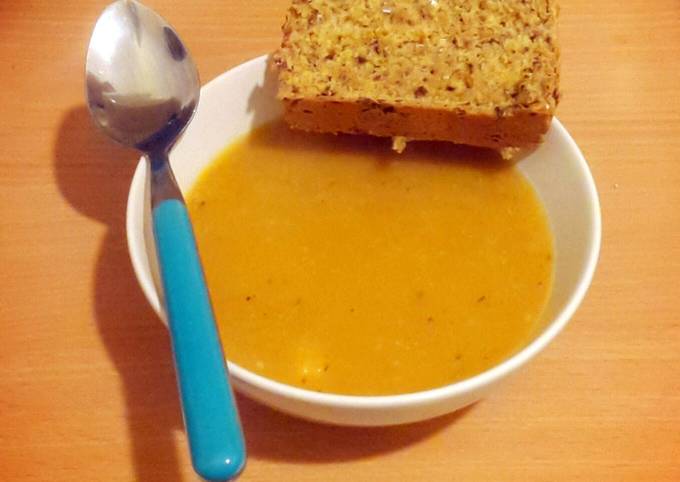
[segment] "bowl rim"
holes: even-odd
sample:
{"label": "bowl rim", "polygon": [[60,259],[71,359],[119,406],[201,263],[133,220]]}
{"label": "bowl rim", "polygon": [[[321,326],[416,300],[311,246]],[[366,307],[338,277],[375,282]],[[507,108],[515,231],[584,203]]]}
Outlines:
{"label": "bowl rim", "polygon": [[[394,408],[433,403],[437,401],[463,395],[483,388],[501,379],[521,366],[541,351],[562,331],[581,303],[593,279],[601,246],[601,209],[597,190],[592,174],[584,157],[576,143],[558,119],[554,116],[551,126],[556,132],[558,137],[565,141],[569,155],[574,157],[584,179],[590,206],[590,237],[587,241],[590,249],[576,289],[572,292],[565,306],[541,333],[522,349],[503,361],[476,375],[444,386],[415,392],[389,395],[350,395],[320,392],[293,386],[264,377],[248,370],[230,361],[227,362],[229,372],[237,387],[241,382],[285,398],[307,403],[337,408],[367,409],[376,408]],[[146,178],[145,160],[142,156],[135,171],[130,188],[126,212],[126,229],[128,249],[136,278],[147,300],[161,320],[167,326],[165,315],[155,284],[144,260],[148,254],[136,239],[137,224],[135,210],[145,191],[139,187]],[[238,65],[222,73],[203,86],[201,90],[201,99],[208,97],[211,91],[218,88],[227,77],[265,62],[269,55],[262,55]]]}

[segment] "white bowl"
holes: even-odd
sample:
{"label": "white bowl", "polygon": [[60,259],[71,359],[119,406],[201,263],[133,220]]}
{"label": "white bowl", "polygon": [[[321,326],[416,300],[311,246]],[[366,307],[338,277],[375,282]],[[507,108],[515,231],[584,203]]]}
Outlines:
{"label": "white bowl", "polygon": [[[349,396],[320,393],[294,387],[265,378],[230,362],[229,369],[235,388],[253,399],[290,414],[327,423],[368,426],[398,424],[422,420],[454,411],[479,399],[494,385],[538,353],[562,330],[581,302],[590,284],[598,258],[601,235],[601,218],[596,188],[587,164],[576,144],[558,120],[554,119],[543,144],[519,163],[518,167],[533,184],[546,207],[555,242],[555,277],[553,291],[544,314],[546,327],[523,349],[501,363],[478,375],[440,388],[414,393],[389,396]],[[231,69],[204,86],[196,115],[183,137],[171,153],[171,162],[181,189],[185,191],[214,157],[236,137],[280,115],[280,107],[274,98],[275,85],[267,70],[267,56],[262,56]],[[150,230],[148,196],[148,176],[146,162],[141,160],[134,175],[128,199],[127,218],[128,245],[136,276],[150,304],[163,320],[165,315],[159,299],[159,284],[154,245]]]}

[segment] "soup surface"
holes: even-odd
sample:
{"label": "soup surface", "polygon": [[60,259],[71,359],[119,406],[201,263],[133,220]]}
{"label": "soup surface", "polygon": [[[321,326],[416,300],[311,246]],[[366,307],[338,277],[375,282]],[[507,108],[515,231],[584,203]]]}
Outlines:
{"label": "soup surface", "polygon": [[397,394],[441,386],[479,373],[505,359],[527,343],[536,330],[551,288],[553,265],[552,238],[544,210],[532,187],[516,169],[502,162],[493,152],[432,143],[410,144],[402,155],[391,152],[387,141],[361,137],[313,135],[293,132],[280,123],[268,125],[235,142],[202,173],[187,198],[225,349],[230,360],[254,372],[288,384],[319,391],[348,394]]}

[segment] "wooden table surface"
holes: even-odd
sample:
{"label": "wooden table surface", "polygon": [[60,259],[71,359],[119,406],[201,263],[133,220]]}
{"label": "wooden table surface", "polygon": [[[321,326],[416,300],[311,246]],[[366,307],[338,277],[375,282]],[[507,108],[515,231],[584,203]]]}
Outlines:
{"label": "wooden table surface", "polygon": [[[676,0],[562,0],[563,100],[557,112],[588,158],[601,194],[604,230],[601,260],[590,292],[568,328],[548,349],[487,399],[457,414],[410,426],[376,429],[331,428],[289,418],[244,398],[238,398],[251,457],[243,481],[388,481],[399,480],[460,481],[680,481],[680,92],[680,3]],[[194,481],[187,454],[166,331],[146,303],[133,276],[126,249],[124,218],[126,197],[137,154],[112,145],[94,131],[83,103],[83,64],[89,33],[106,0],[0,0],[0,389],[0,480],[65,481]],[[204,80],[277,46],[287,0],[155,0],[147,2],[174,24],[192,51]]]}

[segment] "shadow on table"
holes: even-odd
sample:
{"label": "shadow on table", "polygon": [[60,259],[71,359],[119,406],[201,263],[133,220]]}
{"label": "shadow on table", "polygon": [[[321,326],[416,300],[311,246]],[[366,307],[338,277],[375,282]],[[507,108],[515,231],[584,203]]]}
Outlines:
{"label": "shadow on table", "polygon": [[[54,168],[56,180],[63,196],[77,211],[104,224],[107,231],[99,251],[94,280],[94,310],[100,335],[120,375],[126,403],[128,428],[137,482],[160,480],[170,482],[183,480],[173,433],[183,427],[171,358],[171,350],[167,332],[149,306],[136,282],[127,251],[125,228],[125,210],[128,190],[139,153],[118,146],[104,137],[92,124],[85,106],[77,106],[66,112],[62,120],[54,151]],[[281,414],[239,395],[238,400],[247,440],[249,455],[253,458],[319,463],[359,458],[395,450],[424,438],[458,419],[466,411],[422,423],[404,426],[368,429],[325,426],[303,421]]]}
{"label": "shadow on table", "polygon": [[277,412],[247,398],[239,395],[239,406],[248,443],[249,457],[287,462],[316,463],[330,463],[362,458],[395,451],[424,439],[454,423],[472,409],[474,405],[462,409],[454,413],[426,421],[412,424],[386,427],[347,427],[324,425],[302,420]]}
{"label": "shadow on table", "polygon": [[85,105],[69,110],[63,117],[54,151],[54,169],[57,182],[63,196],[79,212],[104,224],[106,229],[96,264],[94,278],[94,305],[95,321],[103,342],[120,375],[126,406],[126,419],[137,481],[142,482],[161,480],[175,482],[182,480],[173,431],[183,427],[170,354],[171,350],[167,332],[147,303],[135,280],[127,251],[125,228],[125,210],[129,185],[139,155],[135,151],[122,148],[105,138],[92,123]]}

